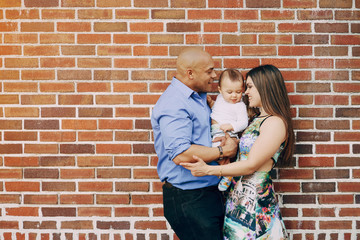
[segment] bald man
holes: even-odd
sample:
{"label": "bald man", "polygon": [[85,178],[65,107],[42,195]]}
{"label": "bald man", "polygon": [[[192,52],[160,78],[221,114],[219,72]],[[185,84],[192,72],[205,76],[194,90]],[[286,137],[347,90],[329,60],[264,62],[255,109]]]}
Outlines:
{"label": "bald man", "polygon": [[193,160],[193,156],[197,155],[209,164],[218,164],[217,160],[227,157],[235,156],[237,149],[237,142],[228,136],[225,140],[222,147],[212,147],[210,128],[210,116],[211,110],[207,104],[207,94],[212,88],[212,84],[216,75],[214,68],[214,62],[210,54],[200,49],[194,48],[185,49],[177,58],[177,72],[171,83],[159,99],[152,112],[151,121],[154,132],[154,146],[159,159],[157,168],[160,179],[164,183],[163,190],[164,215],[177,235],[182,240],[215,240],[222,239],[222,230],[224,215],[224,207],[222,194],[218,190],[217,185],[220,179],[215,176],[194,177],[191,172],[179,165],[182,162],[189,162]]}

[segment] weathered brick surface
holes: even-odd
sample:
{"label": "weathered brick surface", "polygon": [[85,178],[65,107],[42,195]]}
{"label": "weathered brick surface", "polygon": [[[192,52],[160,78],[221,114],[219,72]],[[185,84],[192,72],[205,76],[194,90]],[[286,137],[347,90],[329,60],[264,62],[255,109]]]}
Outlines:
{"label": "weathered brick surface", "polygon": [[[0,239],[102,239],[163,239],[178,240],[163,218],[161,185],[156,172],[157,158],[154,149],[150,119],[152,107],[169,84],[176,68],[176,57],[182,49],[189,46],[202,47],[213,55],[217,72],[230,67],[237,68],[243,73],[260,64],[274,64],[283,72],[292,106],[297,143],[292,167],[276,169],[273,174],[283,216],[291,239],[359,239],[360,215],[358,208],[360,201],[360,110],[360,46],[360,0],[276,0],[272,1],[258,0],[156,0],[0,0],[0,163]],[[214,96],[218,87],[215,83],[213,88]]]}

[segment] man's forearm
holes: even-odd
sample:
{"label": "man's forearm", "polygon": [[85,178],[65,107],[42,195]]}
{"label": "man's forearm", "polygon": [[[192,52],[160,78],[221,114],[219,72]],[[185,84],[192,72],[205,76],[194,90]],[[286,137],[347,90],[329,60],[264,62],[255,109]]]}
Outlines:
{"label": "man's forearm", "polygon": [[182,162],[192,162],[193,160],[193,156],[195,155],[201,158],[206,162],[210,162],[216,160],[220,157],[220,152],[218,148],[216,147],[207,147],[193,144],[193,145],[189,146],[191,147],[185,151],[174,158],[173,160],[176,164],[180,164]]}
{"label": "man's forearm", "polygon": [[[221,157],[221,155],[220,151],[218,147],[208,147],[192,144],[190,148],[185,151],[174,158],[173,160],[176,164],[180,164],[182,162],[192,162],[193,160],[193,156],[195,155],[201,158],[202,159],[207,163],[212,161],[217,160]],[[237,142],[234,140],[229,139],[231,140],[227,140],[225,144],[222,148],[223,152],[222,151],[222,157],[232,157],[236,155],[237,147]]]}

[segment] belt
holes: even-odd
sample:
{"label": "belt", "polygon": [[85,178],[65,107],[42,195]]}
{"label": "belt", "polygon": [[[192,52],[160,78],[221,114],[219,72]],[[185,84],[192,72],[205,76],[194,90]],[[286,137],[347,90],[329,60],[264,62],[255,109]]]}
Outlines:
{"label": "belt", "polygon": [[[218,191],[218,189],[217,185],[213,185],[215,186],[210,186],[197,189],[189,189],[190,191],[193,190],[214,190]],[[181,189],[179,188],[174,186],[170,183],[166,181],[165,180],[164,185],[165,187],[170,188],[175,188],[181,190],[183,189]],[[182,190],[184,191],[188,191],[189,190]]]}

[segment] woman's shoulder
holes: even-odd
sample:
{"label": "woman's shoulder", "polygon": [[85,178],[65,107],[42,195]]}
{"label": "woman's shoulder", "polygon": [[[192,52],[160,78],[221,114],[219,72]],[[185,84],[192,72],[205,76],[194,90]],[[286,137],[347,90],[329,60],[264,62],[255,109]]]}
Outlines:
{"label": "woman's shoulder", "polygon": [[276,116],[270,116],[263,120],[260,128],[260,132],[265,133],[267,133],[271,135],[276,134],[284,135],[285,137],[286,131],[286,126],[284,122],[280,117]]}
{"label": "woman's shoulder", "polygon": [[272,128],[279,129],[285,129],[286,127],[284,122],[280,117],[271,115],[267,117],[262,121],[261,126],[262,129]]}

